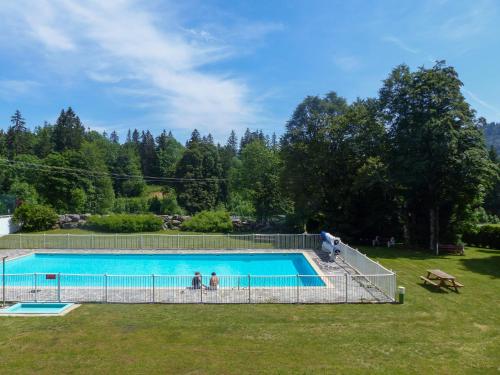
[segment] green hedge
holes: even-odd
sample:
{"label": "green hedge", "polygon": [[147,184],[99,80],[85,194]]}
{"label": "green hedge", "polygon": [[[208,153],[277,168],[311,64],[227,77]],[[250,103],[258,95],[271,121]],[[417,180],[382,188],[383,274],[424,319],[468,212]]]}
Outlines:
{"label": "green hedge", "polygon": [[55,225],[58,219],[58,216],[54,210],[49,206],[25,203],[18,207],[15,211],[13,217],[14,222],[22,225],[22,231],[38,231],[50,229]]}
{"label": "green hedge", "polygon": [[162,230],[163,220],[160,218],[150,214],[138,215],[116,214],[103,216],[91,216],[88,220],[86,225],[92,229],[107,232],[120,233],[151,232]]}
{"label": "green hedge", "polygon": [[149,203],[147,198],[143,197],[121,197],[115,199],[114,206],[112,212],[118,214],[128,213],[129,214],[136,214],[147,213],[149,209]]}
{"label": "green hedge", "polygon": [[229,232],[233,229],[233,225],[230,217],[228,212],[223,210],[217,211],[203,211],[195,215],[191,218],[183,222],[181,228],[186,231],[205,232]]}
{"label": "green hedge", "polygon": [[500,249],[500,225],[483,225],[475,228],[471,230],[463,235],[463,241],[468,244],[473,246],[494,248],[496,249]]}

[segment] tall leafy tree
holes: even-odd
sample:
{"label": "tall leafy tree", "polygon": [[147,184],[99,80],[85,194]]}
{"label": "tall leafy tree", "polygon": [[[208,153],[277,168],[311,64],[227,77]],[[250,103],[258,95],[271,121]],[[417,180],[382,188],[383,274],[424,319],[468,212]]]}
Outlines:
{"label": "tall leafy tree", "polygon": [[44,125],[35,129],[35,134],[34,139],[35,139],[33,148],[36,156],[40,158],[44,158],[54,151],[53,132],[53,126],[47,123],[44,124]]}
{"label": "tall leafy tree", "polygon": [[238,189],[247,191],[252,199],[258,221],[266,222],[275,215],[284,213],[286,209],[286,201],[284,200],[280,190],[280,173],[282,165],[279,155],[267,147],[267,146],[261,139],[255,139],[246,145],[241,152],[241,165],[239,185]]}
{"label": "tall leafy tree", "polygon": [[307,97],[295,110],[291,118],[286,125],[286,131],[282,139],[281,154],[284,162],[283,179],[283,188],[294,203],[296,221],[298,226],[303,230],[309,222],[315,226],[326,224],[324,216],[324,209],[331,206],[327,198],[329,192],[332,188],[332,183],[336,183],[329,174],[330,158],[335,151],[330,146],[328,133],[333,117],[342,115],[347,111],[348,105],[345,99],[332,92],[323,98],[317,97]]}
{"label": "tall leafy tree", "polygon": [[445,240],[454,240],[460,227],[470,214],[471,208],[480,205],[486,187],[490,184],[493,166],[488,158],[482,135],[475,121],[474,112],[465,100],[461,92],[462,84],[455,69],[440,62],[430,69],[421,68],[413,72],[404,64],[394,69],[385,81],[380,93],[381,107],[384,121],[389,129],[389,139],[391,147],[389,161],[389,171],[403,198],[403,217],[408,243],[426,244],[433,250],[442,237]]}
{"label": "tall leafy tree", "polygon": [[219,202],[220,180],[222,176],[222,172],[221,165],[217,148],[212,144],[201,139],[199,133],[196,129],[187,143],[185,152],[177,165],[175,176],[186,180],[177,183],[176,189],[177,191],[179,204],[190,213],[193,213],[209,209],[214,209]]}
{"label": "tall leafy tree", "polygon": [[158,136],[156,140],[157,146],[157,152],[159,167],[159,172],[162,177],[173,177],[175,173],[176,166],[178,162],[182,156],[184,149],[183,145],[177,141],[174,137],[171,132],[167,133],[164,129],[163,132]]}
{"label": "tall leafy tree", "polygon": [[117,157],[111,169],[115,176],[114,181],[114,189],[117,195],[124,196],[138,196],[143,192],[146,186],[143,178],[141,172],[140,160],[138,152],[133,142],[127,142],[119,148]]}

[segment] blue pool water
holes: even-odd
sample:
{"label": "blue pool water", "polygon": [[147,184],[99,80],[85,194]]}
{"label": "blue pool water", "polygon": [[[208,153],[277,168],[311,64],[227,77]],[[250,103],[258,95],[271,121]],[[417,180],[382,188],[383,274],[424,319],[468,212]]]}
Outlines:
{"label": "blue pool water", "polygon": [[10,307],[2,310],[1,311],[2,314],[58,314],[65,310],[74,304],[70,303],[18,303]]}
{"label": "blue pool water", "polygon": [[[200,272],[203,276],[203,282],[207,284],[211,273],[216,272],[221,278],[221,285],[245,285],[248,275],[253,276],[252,285],[274,286],[285,285],[323,285],[322,281],[305,257],[301,253],[245,254],[87,254],[52,254],[43,253],[26,256],[6,262],[6,274],[13,275],[7,280],[10,284],[27,283],[32,277],[13,276],[17,274],[37,274],[37,285],[56,285],[58,274],[63,274],[61,281],[68,285],[82,286],[102,283],[100,277],[105,274],[109,276],[106,281],[110,287],[115,283],[122,285],[125,281],[135,284],[149,283],[149,274],[158,276],[157,283],[174,283],[173,278],[165,276],[182,275],[185,279],[179,278],[184,283],[190,284],[193,272]],[[133,281],[129,281],[117,275],[138,275]],[[92,278],[66,275],[100,275]],[[278,275],[281,277],[264,277],[262,276]],[[296,275],[305,275],[297,280]]]}

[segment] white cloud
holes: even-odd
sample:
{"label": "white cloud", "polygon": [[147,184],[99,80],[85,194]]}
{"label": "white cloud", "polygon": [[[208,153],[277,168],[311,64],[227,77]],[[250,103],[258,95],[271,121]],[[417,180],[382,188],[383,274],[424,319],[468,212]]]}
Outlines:
{"label": "white cloud", "polygon": [[445,37],[449,39],[456,40],[462,39],[468,37],[473,37],[482,32],[490,19],[491,16],[494,12],[494,5],[489,1],[479,1],[471,3],[473,7],[472,9],[467,9],[467,12],[450,17],[440,26],[440,33]]}
{"label": "white cloud", "polygon": [[[184,28],[178,24],[177,18],[165,12],[157,14],[146,8],[144,3],[132,0],[100,1],[95,0],[85,1],[58,0],[33,2],[26,0],[18,0],[0,9],[0,16],[17,17],[20,22],[18,30],[5,30],[15,33],[25,30],[22,35],[29,42],[36,41],[45,48],[45,60],[57,71],[67,71],[73,69],[72,73],[79,79],[83,77],[110,86],[119,95],[134,95],[139,101],[138,106],[146,106],[152,97],[151,108],[157,117],[162,117],[174,128],[191,130],[196,127],[202,131],[226,134],[228,130],[234,128],[240,130],[247,126],[253,126],[260,116],[258,104],[252,100],[249,86],[241,79],[228,75],[208,73],[206,67],[231,55],[233,49],[208,33]],[[280,27],[275,25],[261,25],[251,30],[253,37],[259,37]]]}
{"label": "white cloud", "polygon": [[387,36],[382,39],[383,41],[391,43],[395,45],[401,49],[407,52],[414,54],[418,54],[419,50],[412,47],[407,44],[402,40],[401,39],[394,36]]}
{"label": "white cloud", "polygon": [[348,72],[356,70],[360,68],[362,64],[361,63],[358,58],[357,58],[353,56],[336,56],[335,58],[334,56],[334,61],[337,66],[343,70]]}
{"label": "white cloud", "polygon": [[486,109],[491,110],[495,117],[500,117],[500,108],[493,105],[483,100],[474,93],[469,90],[465,88],[462,88],[462,91],[474,101]]}
{"label": "white cloud", "polygon": [[12,100],[16,99],[21,96],[30,95],[40,86],[37,82],[29,80],[0,80],[0,97],[4,100]]}

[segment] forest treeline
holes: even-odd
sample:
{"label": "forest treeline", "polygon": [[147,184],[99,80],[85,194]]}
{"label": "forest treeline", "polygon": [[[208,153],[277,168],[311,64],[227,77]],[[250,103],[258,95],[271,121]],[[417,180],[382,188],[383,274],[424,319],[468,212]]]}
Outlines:
{"label": "forest treeline", "polygon": [[348,102],[333,91],[323,97],[308,96],[296,107],[281,138],[248,129],[240,138],[233,130],[225,144],[216,144],[210,134],[203,135],[194,129],[189,140],[183,145],[168,131],[155,136],[147,129],[131,129],[122,141],[115,132],[103,134],[87,129],[72,108],[62,110],[55,124],[46,123],[31,131],[18,110],[12,116],[10,126],[0,133],[0,193],[4,197],[15,197],[18,202],[44,203],[63,213],[153,212],[160,213],[194,213],[206,210],[225,209],[231,213],[265,222],[278,217],[286,220],[289,227],[299,231],[326,229],[354,239],[370,238],[375,235],[403,237],[409,243],[434,247],[438,240],[456,241],[467,227],[482,221],[494,221],[500,214],[499,162],[495,150],[486,148],[483,133],[487,121],[478,118],[461,93],[462,84],[454,68],[438,61],[432,68],[412,70],[406,65],[397,66],[384,81],[377,97]]}

